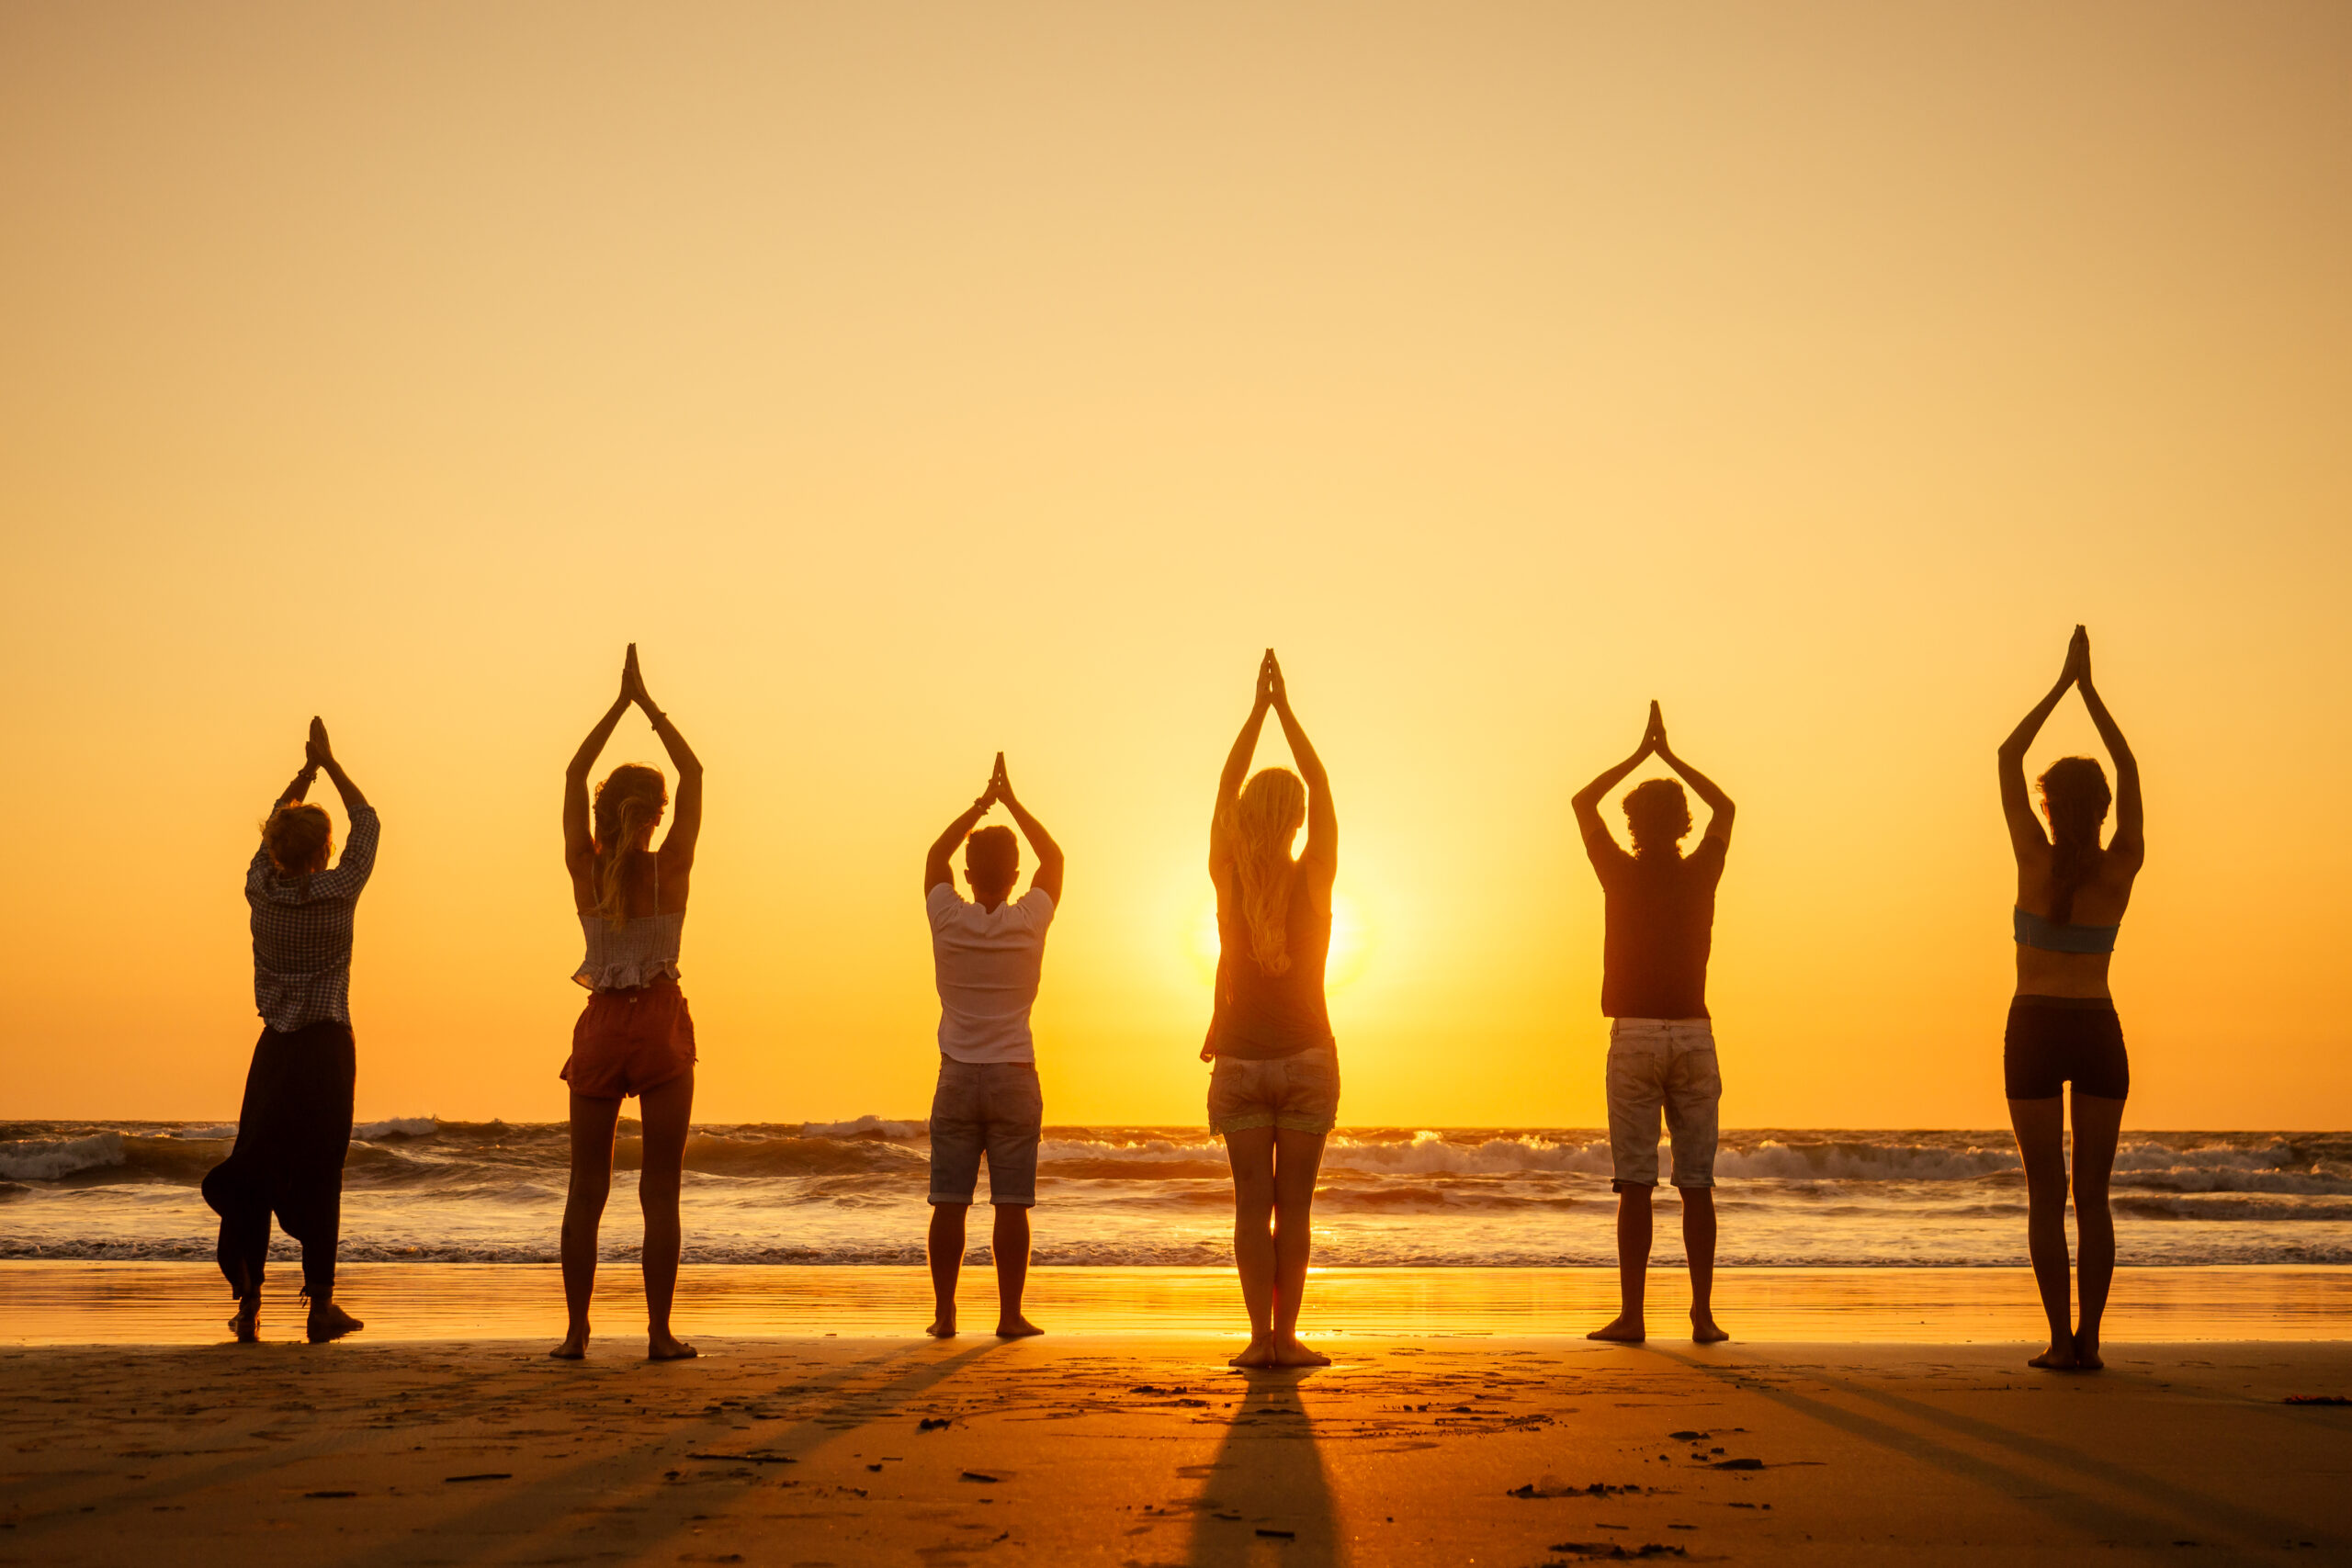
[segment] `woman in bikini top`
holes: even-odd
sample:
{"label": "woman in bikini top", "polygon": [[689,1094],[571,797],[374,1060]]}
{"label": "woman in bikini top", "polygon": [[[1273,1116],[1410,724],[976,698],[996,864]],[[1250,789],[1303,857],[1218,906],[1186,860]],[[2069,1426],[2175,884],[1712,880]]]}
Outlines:
{"label": "woman in bikini top", "polygon": [[[2093,682],[2087,634],[2076,626],[2060,678],[1998,750],[2000,791],[2018,873],[2013,919],[2018,979],[2005,1038],[2005,1085],[2030,1192],[2029,1250],[2050,1326],[2050,1348],[2031,1363],[2058,1371],[2099,1368],[2099,1325],[2114,1269],[2114,1235],[2107,1192],[2130,1080],[2129,1061],[2108,980],[2112,951],[2145,850],[2137,761]],[[2038,781],[2048,832],[2030,798],[2024,767],[2026,750],[2068,689],[2077,689],[2116,768],[2112,797],[2104,769],[2091,757],[2069,757],[2052,763]],[[2079,1321],[2072,1316],[2065,1215],[2069,1185],[2064,1090],[2071,1083],[2074,1144],[2071,1182],[2078,1233]],[[2117,818],[2113,838],[2102,847],[2099,837],[2111,803]]]}

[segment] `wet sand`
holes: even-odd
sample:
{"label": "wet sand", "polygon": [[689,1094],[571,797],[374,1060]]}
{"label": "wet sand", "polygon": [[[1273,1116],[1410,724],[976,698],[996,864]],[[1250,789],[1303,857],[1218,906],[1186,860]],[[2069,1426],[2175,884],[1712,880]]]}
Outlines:
{"label": "wet sand", "polygon": [[[1836,1343],[2023,1341],[2042,1328],[2030,1272],[2019,1269],[1730,1269],[1718,1274],[1718,1315],[1742,1339]],[[1616,1278],[1610,1269],[1374,1269],[1317,1270],[1304,1329],[1310,1335],[1577,1335],[1614,1314]],[[221,1338],[229,1304],[219,1273],[210,1264],[0,1262],[0,1344],[204,1344]],[[2148,1268],[2120,1270],[2107,1331],[2115,1340],[2300,1340],[2352,1336],[2352,1268]],[[686,1335],[903,1337],[930,1321],[928,1277],[918,1268],[710,1265],[682,1271],[677,1324]],[[369,1340],[557,1337],[562,1323],[560,1280],[552,1265],[362,1263],[341,1267],[340,1297],[369,1324]],[[1032,1272],[1031,1315],[1056,1333],[1230,1336],[1240,1310],[1230,1269],[1043,1268]],[[610,1262],[600,1271],[597,1320],[608,1328],[644,1321],[635,1266]],[[275,1265],[263,1326],[281,1337],[300,1331],[299,1269]],[[1658,1269],[1650,1285],[1654,1325],[1671,1330],[1689,1303],[1681,1271]],[[993,1324],[992,1277],[984,1266],[966,1269],[961,1307],[967,1326]]]}
{"label": "wet sand", "polygon": [[615,1339],[582,1364],[550,1362],[537,1341],[0,1349],[0,1562],[389,1565],[505,1563],[979,1564],[1017,1561],[1114,1564],[1547,1563],[1633,1557],[1753,1562],[1998,1562],[2341,1561],[2352,1549],[2352,1408],[2284,1404],[2287,1395],[2352,1393],[2352,1348],[2340,1344],[2120,1346],[2101,1376],[2030,1372],[2016,1346],[1590,1345],[1579,1340],[1333,1337],[1334,1367],[1311,1372],[1236,1374],[1204,1341],[1072,1335],[1038,1340],[710,1339],[699,1362],[649,1365]]}

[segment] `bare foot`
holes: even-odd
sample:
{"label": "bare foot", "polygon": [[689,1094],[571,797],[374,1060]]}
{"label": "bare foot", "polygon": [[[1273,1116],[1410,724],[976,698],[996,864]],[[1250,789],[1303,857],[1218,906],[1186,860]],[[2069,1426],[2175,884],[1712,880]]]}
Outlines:
{"label": "bare foot", "polygon": [[1694,1313],[1692,1316],[1692,1338],[1696,1343],[1710,1344],[1727,1341],[1731,1337],[1713,1319],[1711,1314]]}
{"label": "bare foot", "polygon": [[1628,1343],[1640,1343],[1645,1341],[1645,1325],[1643,1317],[1622,1314],[1602,1327],[1587,1333],[1587,1339]]}
{"label": "bare foot", "polygon": [[649,1335],[648,1360],[665,1361],[696,1358],[699,1353],[695,1348],[666,1331]]}
{"label": "bare foot", "polygon": [[1330,1364],[1330,1358],[1306,1347],[1293,1335],[1277,1336],[1273,1343],[1273,1359],[1271,1364],[1279,1367],[1298,1367],[1327,1366]]}
{"label": "bare foot", "polygon": [[2073,1340],[2073,1370],[2093,1371],[2103,1370],[2103,1360],[2099,1355],[2097,1337],[2077,1334]]}
{"label": "bare foot", "polygon": [[1240,1353],[1229,1360],[1228,1365],[1238,1368],[1258,1368],[1274,1366],[1275,1341],[1272,1334],[1264,1336],[1253,1336],[1250,1345]]}
{"label": "bare foot", "polygon": [[352,1316],[333,1302],[313,1303],[310,1309],[306,1325],[306,1337],[310,1343],[324,1343],[358,1331],[364,1327],[363,1322]]}
{"label": "bare foot", "polygon": [[956,1317],[953,1309],[940,1311],[932,1324],[926,1328],[925,1333],[932,1337],[942,1339],[956,1337],[957,1332]]}
{"label": "bare foot", "polygon": [[2048,1370],[2075,1371],[2076,1362],[2071,1347],[2064,1348],[2054,1345],[2051,1348],[2029,1360],[2029,1366]]}
{"label": "bare foot", "polygon": [[238,1312],[227,1322],[238,1344],[258,1343],[258,1317],[260,1303],[258,1296],[241,1298]]}
{"label": "bare foot", "polygon": [[591,1331],[583,1325],[569,1331],[565,1339],[548,1354],[553,1359],[583,1359]]}
{"label": "bare foot", "polygon": [[1018,1314],[1008,1318],[1001,1319],[994,1333],[998,1337],[1010,1339],[1041,1335],[1045,1332]]}

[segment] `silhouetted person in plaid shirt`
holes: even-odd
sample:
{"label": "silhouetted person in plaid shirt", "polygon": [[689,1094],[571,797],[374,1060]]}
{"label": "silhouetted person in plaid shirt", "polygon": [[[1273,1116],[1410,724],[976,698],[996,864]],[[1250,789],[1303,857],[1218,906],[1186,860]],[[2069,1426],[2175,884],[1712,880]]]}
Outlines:
{"label": "silhouetted person in plaid shirt", "polygon": [[[257,1007],[266,1023],[249,1069],[232,1153],[203,1180],[203,1195],[220,1218],[217,1258],[239,1304],[230,1325],[241,1343],[255,1341],[271,1215],[302,1247],[310,1341],[330,1340],[364,1326],[333,1301],[343,1169],[353,1123],[356,1058],[347,1001],[356,903],[372,871],[379,830],[378,816],[334,758],[322,722],[312,718],[304,764],[276,803],[247,874]],[[303,803],[310,786],[322,769],[334,783],[350,820],[350,840],[333,870],[332,824],[323,808]]]}

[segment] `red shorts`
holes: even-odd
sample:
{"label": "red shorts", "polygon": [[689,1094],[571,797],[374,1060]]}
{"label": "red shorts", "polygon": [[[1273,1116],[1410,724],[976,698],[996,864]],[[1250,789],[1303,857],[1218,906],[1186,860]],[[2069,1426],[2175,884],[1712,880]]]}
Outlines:
{"label": "red shorts", "polygon": [[571,1055],[560,1074],[575,1093],[598,1099],[621,1099],[656,1088],[688,1072],[696,1061],[693,1024],[684,997],[674,980],[662,980],[638,988],[594,992],[575,1026]]}

